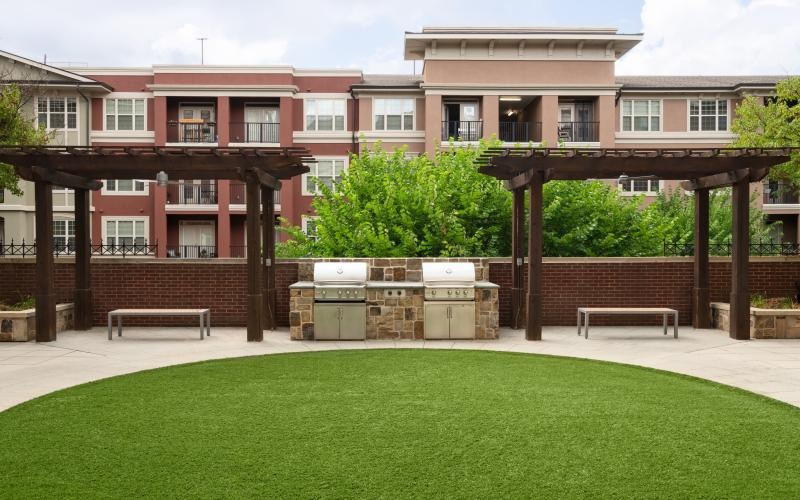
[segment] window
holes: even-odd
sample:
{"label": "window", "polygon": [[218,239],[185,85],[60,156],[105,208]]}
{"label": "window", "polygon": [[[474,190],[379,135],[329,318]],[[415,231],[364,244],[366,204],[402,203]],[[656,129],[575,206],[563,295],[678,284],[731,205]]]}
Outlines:
{"label": "window", "polygon": [[70,253],[74,251],[75,245],[75,220],[53,220],[53,240],[54,250],[60,253]]}
{"label": "window", "polygon": [[37,97],[37,126],[49,129],[77,129],[77,100],[73,97]]}
{"label": "window", "polygon": [[345,100],[341,99],[306,99],[304,104],[305,108],[305,122],[306,130],[313,131],[341,131],[345,130]]}
{"label": "window", "polygon": [[106,130],[115,131],[113,130],[128,131],[134,130],[141,131],[145,130],[145,99],[106,99],[105,122]]}
{"label": "window", "polygon": [[623,182],[620,185],[620,190],[623,195],[647,194],[654,195],[660,192],[660,180],[647,178],[648,179],[638,179],[634,178]]}
{"label": "window", "polygon": [[728,130],[728,100],[689,100],[689,131],[724,131]]}
{"label": "window", "polygon": [[412,130],[414,121],[414,99],[374,99],[373,104],[374,124],[375,130]]}
{"label": "window", "polygon": [[321,158],[314,164],[309,164],[310,172],[303,175],[302,186],[303,184],[303,195],[312,196],[320,194],[319,188],[317,184],[318,182],[327,186],[332,189],[334,188],[334,182],[340,180],[342,173],[346,167],[346,161],[343,157],[339,159]]}
{"label": "window", "polygon": [[113,179],[104,181],[103,194],[133,195],[140,194],[148,194],[148,182],[142,180],[120,179]]}
{"label": "window", "polygon": [[317,240],[317,221],[318,217],[314,216],[303,216],[301,222],[302,227],[302,231],[312,240]]}
{"label": "window", "polygon": [[147,241],[146,235],[147,229],[147,218],[104,218],[104,243],[109,246],[127,247],[140,246],[146,245]]}
{"label": "window", "polygon": [[622,130],[627,132],[630,131],[658,131],[662,128],[660,127],[661,113],[661,101],[657,100],[623,100],[622,107]]}

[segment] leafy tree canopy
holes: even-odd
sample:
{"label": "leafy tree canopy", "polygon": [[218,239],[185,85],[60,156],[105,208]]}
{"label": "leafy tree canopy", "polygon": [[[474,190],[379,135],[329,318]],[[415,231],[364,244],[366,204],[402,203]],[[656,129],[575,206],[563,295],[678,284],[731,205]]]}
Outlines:
{"label": "leafy tree canopy", "polygon": [[[427,155],[408,157],[403,149],[390,153],[378,147],[352,157],[349,168],[332,189],[319,183],[321,195],[312,202],[319,217],[316,221],[316,240],[309,239],[298,227],[283,227],[292,239],[278,246],[278,255],[285,257],[312,256],[339,257],[374,256],[506,256],[510,254],[511,195],[498,180],[478,173],[472,161],[489,142],[484,142],[477,148],[452,148],[437,151],[431,160]],[[650,256],[663,254],[665,241],[680,243],[693,241],[693,199],[680,191],[662,194],[647,207],[642,207],[642,197],[621,197],[613,185],[599,181],[550,181],[543,188],[543,254],[551,256]],[[712,191],[710,206],[711,243],[726,243],[731,237],[730,190]],[[753,206],[751,210],[751,231],[755,240],[769,235],[762,213]]]}
{"label": "leafy tree canopy", "polygon": [[[16,83],[0,86],[0,145],[44,145],[47,141],[47,136],[43,129],[37,129],[34,125],[32,120],[24,115],[23,108],[27,101],[25,94]],[[7,189],[17,195],[23,194],[18,186],[18,178],[13,168],[9,165],[0,163],[0,189]]]}
{"label": "leafy tree canopy", "polygon": [[[800,77],[791,77],[776,84],[776,96],[763,104],[760,97],[748,96],[737,109],[737,118],[732,125],[732,131],[739,136],[731,145],[738,147],[800,147]],[[790,162],[772,169],[769,177],[786,182],[800,189],[800,153],[795,151]]]}

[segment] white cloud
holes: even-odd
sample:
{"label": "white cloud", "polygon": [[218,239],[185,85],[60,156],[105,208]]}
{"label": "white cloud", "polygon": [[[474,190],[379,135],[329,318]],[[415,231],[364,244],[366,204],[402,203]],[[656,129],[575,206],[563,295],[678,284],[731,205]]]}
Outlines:
{"label": "white cloud", "polygon": [[[403,51],[403,47],[393,43],[393,45],[374,49],[371,54],[356,61],[352,66],[361,68],[364,73],[381,74],[402,74],[411,73],[414,67],[412,61],[408,61],[404,60]],[[417,63],[417,72],[421,71],[422,64],[420,60]]]}
{"label": "white cloud", "polygon": [[192,24],[185,24],[178,29],[161,36],[151,44],[152,51],[156,61],[174,63],[199,63],[200,37],[213,38],[213,43],[205,42],[204,59],[205,64],[245,64],[243,65],[274,63],[281,61],[286,52],[288,44],[287,40],[275,39],[261,40],[249,42],[227,38],[223,33],[205,33]]}
{"label": "white cloud", "polygon": [[617,65],[617,73],[625,74],[800,74],[800,38],[796,21],[800,16],[800,0],[645,0],[641,15],[644,39],[638,46],[622,58]]}

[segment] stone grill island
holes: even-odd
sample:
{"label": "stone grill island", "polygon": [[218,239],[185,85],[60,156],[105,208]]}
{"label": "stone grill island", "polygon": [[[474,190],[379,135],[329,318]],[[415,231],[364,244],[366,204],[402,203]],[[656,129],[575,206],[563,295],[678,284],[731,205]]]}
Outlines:
{"label": "stone grill island", "polygon": [[[497,339],[499,330],[499,311],[498,296],[499,286],[488,281],[489,270],[485,259],[467,259],[374,258],[370,259],[326,259],[331,262],[366,262],[369,270],[369,279],[366,283],[366,339],[394,340],[399,339],[425,339],[425,296],[422,278],[422,262],[461,262],[474,264],[476,277],[474,295],[474,339]],[[289,318],[291,340],[314,340],[315,336],[313,264],[324,259],[299,263],[298,276],[299,281],[289,286],[290,291]]]}

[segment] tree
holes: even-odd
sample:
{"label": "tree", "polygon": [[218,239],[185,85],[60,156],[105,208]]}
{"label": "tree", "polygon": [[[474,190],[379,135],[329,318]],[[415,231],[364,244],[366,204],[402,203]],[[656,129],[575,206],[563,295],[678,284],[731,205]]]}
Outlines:
{"label": "tree", "polygon": [[[653,203],[642,211],[642,223],[651,237],[649,243],[651,255],[659,255],[663,250],[663,242],[683,244],[694,243],[694,200],[692,196],[682,194],[680,190],[660,193]],[[732,242],[732,219],[731,188],[710,190],[709,195],[709,245],[722,245]],[[765,216],[757,207],[754,193],[750,203],[749,224],[751,241],[769,240],[775,226],[766,224]]]}
{"label": "tree", "polygon": [[321,195],[312,203],[318,215],[316,222],[317,241],[312,241],[298,234],[296,228],[290,230],[295,242],[281,246],[281,255],[306,255],[351,257],[502,255],[510,253],[510,232],[511,196],[499,181],[479,173],[474,163],[477,153],[488,144],[483,142],[480,148],[454,148],[437,151],[432,159],[426,155],[407,157],[405,149],[386,152],[378,145],[351,158],[349,169],[333,189],[318,182]]}
{"label": "tree", "polygon": [[[792,77],[777,83],[775,97],[762,104],[762,98],[747,96],[737,110],[737,116],[732,125],[732,131],[739,136],[731,145],[738,147],[800,147],[800,77]],[[794,151],[789,162],[771,169],[770,177],[787,183],[800,190],[800,152]]]}
{"label": "tree", "polygon": [[[29,100],[30,96],[15,84],[0,86],[0,145],[44,145],[47,141],[47,136],[44,129],[37,129],[31,119],[25,116],[24,107]],[[0,163],[0,189],[7,189],[17,196],[22,194],[18,184],[19,180],[13,168],[9,165]]]}

